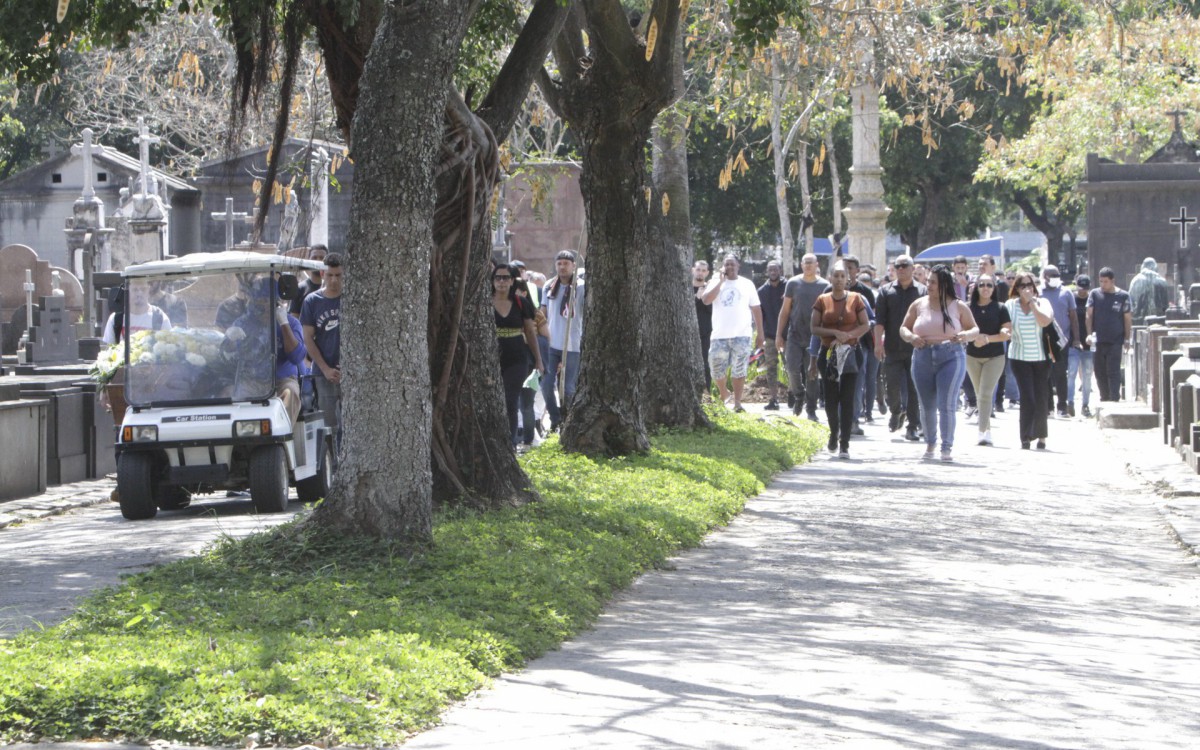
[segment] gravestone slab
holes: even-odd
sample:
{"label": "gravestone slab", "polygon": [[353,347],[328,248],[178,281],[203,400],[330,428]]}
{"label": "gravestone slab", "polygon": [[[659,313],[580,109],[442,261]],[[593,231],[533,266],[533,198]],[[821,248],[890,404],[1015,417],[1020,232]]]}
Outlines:
{"label": "gravestone slab", "polygon": [[1164,444],[1170,444],[1171,400],[1170,376],[1172,368],[1183,355],[1178,351],[1163,351],[1160,356],[1160,379],[1158,387],[1160,393],[1159,424]]}
{"label": "gravestone slab", "polygon": [[34,320],[30,332],[30,339],[25,348],[25,363],[39,365],[54,365],[78,362],[77,331],[71,319],[72,314],[67,310],[65,297],[59,296],[41,297],[34,311]]}
{"label": "gravestone slab", "polygon": [[49,486],[80,481],[87,479],[87,458],[85,450],[84,401],[82,390],[77,387],[71,386],[63,388],[34,388],[22,390],[22,395],[27,398],[45,399],[48,403],[45,435],[46,479]]}
{"label": "gravestone slab", "polygon": [[15,328],[11,325],[0,343],[0,354],[15,354],[17,342],[25,329],[24,319],[25,293],[23,288],[26,270],[31,271],[32,281],[35,287],[34,296],[54,296],[53,272],[58,271],[59,284],[66,301],[66,309],[73,313],[82,314],[85,296],[80,282],[69,270],[54,266],[47,261],[41,260],[33,249],[23,245],[8,245],[0,250],[0,320],[13,323],[17,310],[21,311],[20,326]]}
{"label": "gravestone slab", "polygon": [[0,501],[32,496],[45,492],[47,485],[46,441],[45,437],[48,401],[41,399],[22,399],[16,400],[0,401],[0,434],[21,436],[20,440],[6,441],[5,450],[0,451]]}

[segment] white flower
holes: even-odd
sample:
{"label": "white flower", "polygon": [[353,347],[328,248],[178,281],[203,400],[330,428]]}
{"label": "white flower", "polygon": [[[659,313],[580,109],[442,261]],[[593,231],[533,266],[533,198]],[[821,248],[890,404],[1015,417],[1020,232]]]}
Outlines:
{"label": "white flower", "polygon": [[166,362],[175,359],[179,351],[179,347],[176,344],[164,342],[159,342],[154,344],[152,351],[155,358],[161,362]]}
{"label": "white flower", "polygon": [[149,352],[143,352],[137,359],[138,364],[150,364],[154,362],[154,355]]}
{"label": "white flower", "polygon": [[186,356],[186,360],[191,364],[198,367],[204,367],[207,363],[205,357],[195,353],[188,353]]}

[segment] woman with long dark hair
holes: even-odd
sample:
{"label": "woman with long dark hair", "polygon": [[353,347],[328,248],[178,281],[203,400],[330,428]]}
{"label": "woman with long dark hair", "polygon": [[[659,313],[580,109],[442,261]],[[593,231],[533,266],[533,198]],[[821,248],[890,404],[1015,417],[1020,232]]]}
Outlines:
{"label": "woman with long dark hair", "polygon": [[983,274],[976,279],[971,292],[969,307],[979,329],[979,334],[967,348],[966,370],[977,396],[979,445],[991,446],[990,421],[996,387],[1004,373],[1006,360],[1003,344],[1011,338],[1011,324],[1007,309],[996,298],[996,280],[991,274]]}
{"label": "woman with long dark hair", "polygon": [[927,279],[927,296],[918,299],[910,306],[899,332],[902,339],[914,346],[911,373],[918,395],[926,445],[925,460],[933,459],[940,429],[941,437],[941,461],[951,461],[956,423],[957,399],[966,371],[964,344],[974,339],[979,332],[968,304],[956,298],[953,275],[945,265],[938,265],[931,270]]}
{"label": "woman with long dark hair", "polygon": [[534,309],[528,298],[521,300],[514,291],[514,271],[509,265],[497,265],[492,274],[494,318],[497,330],[501,372],[509,427],[509,439],[515,448],[516,440],[520,393],[524,382],[530,373],[529,356],[532,352],[534,367],[540,372],[544,372],[537,343],[534,322]]}
{"label": "woman with long dark hair", "polygon": [[857,396],[857,341],[870,329],[866,303],[860,294],[848,290],[849,276],[844,266],[838,263],[830,273],[831,290],[819,296],[815,302],[811,316],[811,333],[820,338],[821,347],[817,362],[825,387],[825,405],[830,434],[828,449],[832,452],[839,448],[838,458],[849,459],[848,447],[854,416],[854,403]]}
{"label": "woman with long dark hair", "polygon": [[1022,449],[1029,449],[1032,441],[1037,440],[1037,449],[1045,449],[1048,434],[1049,374],[1051,359],[1043,341],[1042,328],[1053,322],[1053,310],[1049,302],[1039,296],[1035,277],[1030,272],[1019,272],[1014,279],[1006,306],[1011,320],[1012,339],[1007,354],[1020,392],[1020,437]]}

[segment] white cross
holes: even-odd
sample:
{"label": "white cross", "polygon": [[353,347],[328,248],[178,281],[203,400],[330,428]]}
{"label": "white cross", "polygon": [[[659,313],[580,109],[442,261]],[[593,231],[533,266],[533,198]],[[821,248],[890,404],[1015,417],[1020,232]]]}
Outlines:
{"label": "white cross", "polygon": [[150,144],[160,142],[160,137],[151,136],[143,116],[138,116],[138,127],[139,135],[134,139],[139,145],[141,169],[140,178],[141,191],[142,195],[149,195],[149,190],[148,180],[150,171],[149,160],[149,150]]}
{"label": "white cross", "polygon": [[89,128],[84,128],[82,132],[83,143],[72,145],[71,152],[82,157],[84,179],[82,195],[85,200],[93,199],[96,194],[93,183],[94,174],[92,156],[94,152],[93,139],[94,132]]}
{"label": "white cross", "polygon": [[245,213],[233,211],[233,197],[225,197],[225,210],[223,213],[219,212],[214,212],[210,214],[213,219],[225,222],[226,246],[226,250],[232,249],[234,245],[234,232],[233,225],[235,220],[246,220],[249,215]]}

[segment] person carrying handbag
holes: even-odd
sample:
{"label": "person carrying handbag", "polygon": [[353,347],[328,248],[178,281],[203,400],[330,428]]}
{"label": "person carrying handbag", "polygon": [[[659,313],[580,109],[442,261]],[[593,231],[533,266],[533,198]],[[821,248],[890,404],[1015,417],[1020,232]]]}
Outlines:
{"label": "person carrying handbag", "polygon": [[1035,439],[1039,450],[1045,450],[1048,433],[1049,373],[1052,362],[1042,329],[1053,324],[1053,311],[1049,302],[1040,297],[1034,276],[1028,272],[1020,272],[1015,277],[1006,306],[1012,323],[1012,339],[1007,353],[1021,394],[1020,409],[1020,437],[1022,449],[1028,449]]}
{"label": "person carrying handbag", "polygon": [[824,380],[826,413],[830,431],[828,448],[831,452],[838,450],[838,458],[850,459],[848,448],[854,417],[854,403],[858,396],[856,347],[859,339],[870,329],[865,300],[858,294],[848,290],[848,272],[840,263],[830,271],[831,290],[819,296],[814,304],[811,320],[811,333],[821,338],[821,348],[818,357],[818,367]]}

